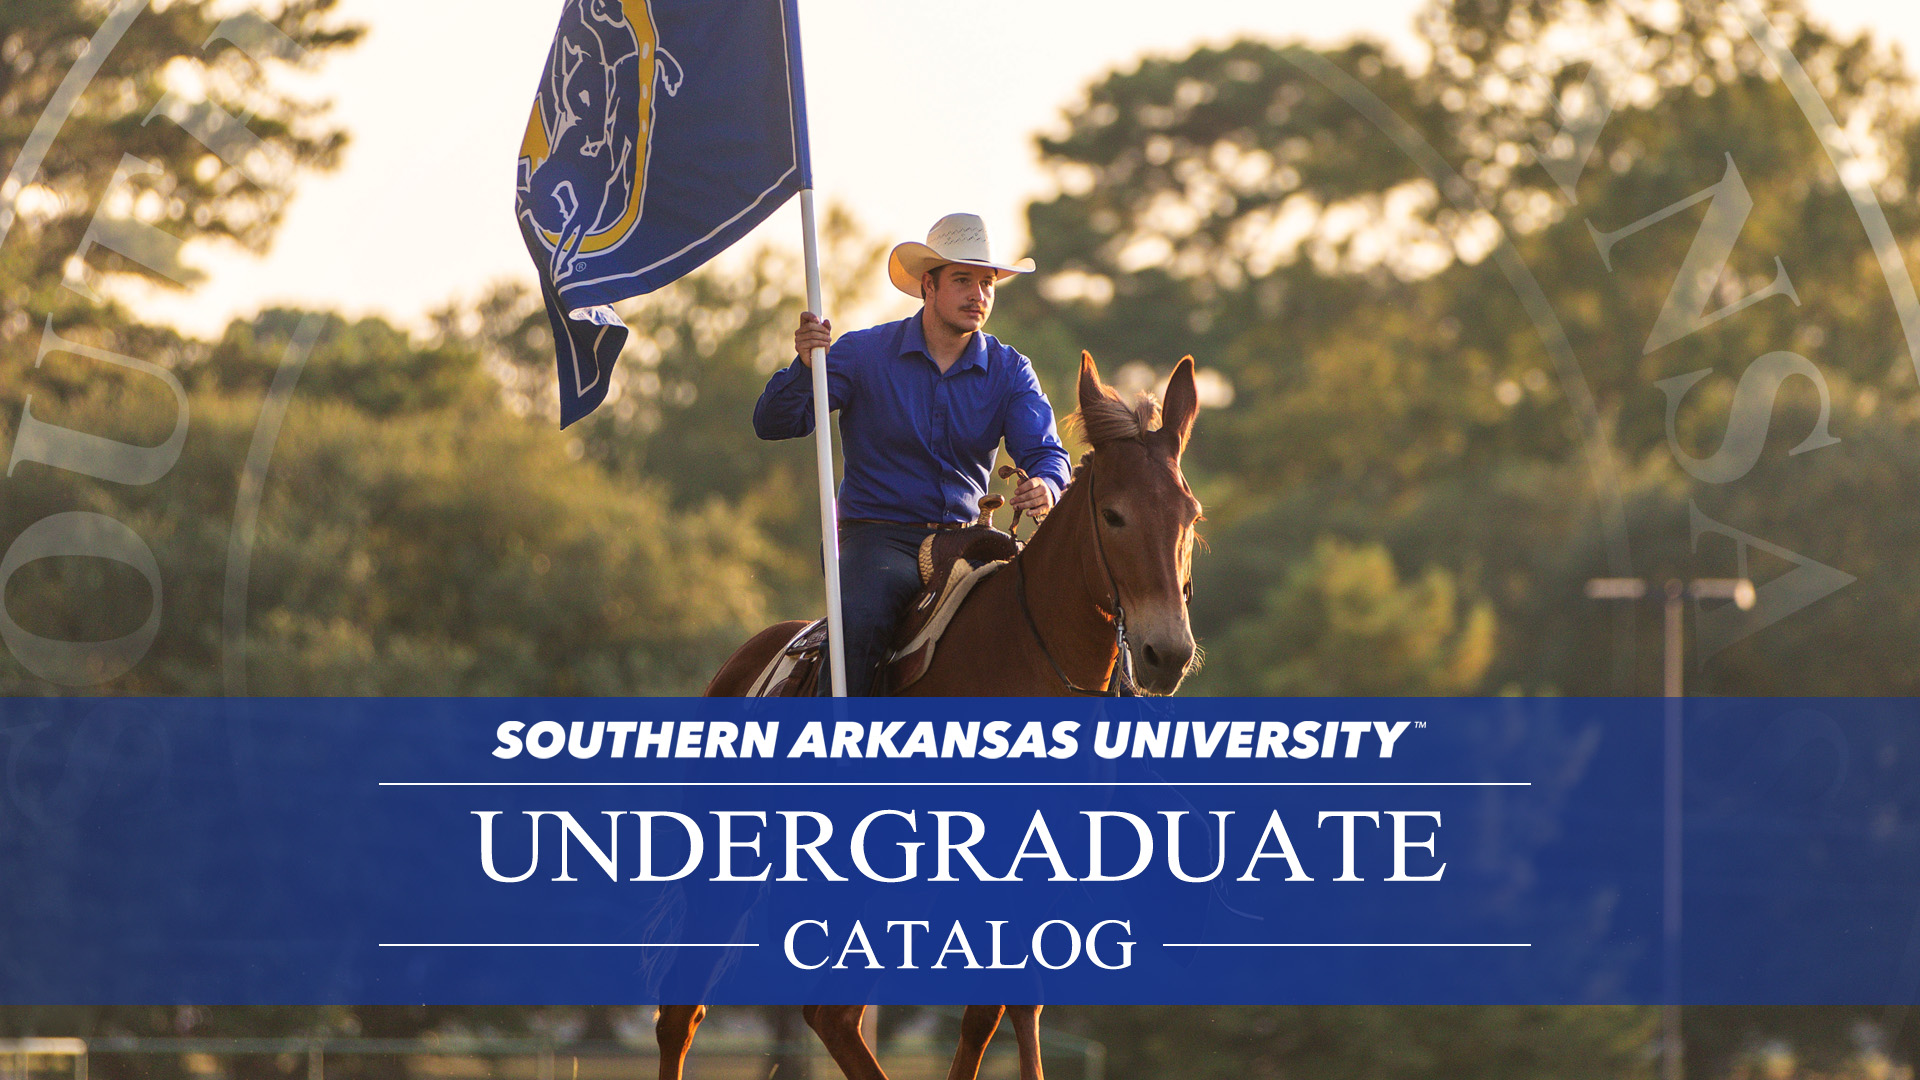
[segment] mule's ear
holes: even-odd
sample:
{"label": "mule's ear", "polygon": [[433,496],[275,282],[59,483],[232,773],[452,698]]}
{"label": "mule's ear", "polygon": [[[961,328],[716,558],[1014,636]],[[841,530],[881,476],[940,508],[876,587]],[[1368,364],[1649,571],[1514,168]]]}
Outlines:
{"label": "mule's ear", "polygon": [[1195,384],[1195,367],[1192,356],[1182,358],[1170,378],[1162,407],[1162,430],[1172,442],[1172,451],[1176,457],[1183,453],[1189,439],[1198,410],[1197,390]]}
{"label": "mule's ear", "polygon": [[1078,398],[1080,407],[1083,411],[1092,405],[1107,400],[1107,391],[1101,380],[1095,363],[1089,352],[1083,350],[1078,381]]}

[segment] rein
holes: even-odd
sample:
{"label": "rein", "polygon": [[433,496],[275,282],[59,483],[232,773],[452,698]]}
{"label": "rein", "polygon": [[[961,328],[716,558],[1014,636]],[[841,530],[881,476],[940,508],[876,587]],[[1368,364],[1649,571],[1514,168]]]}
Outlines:
{"label": "rein", "polygon": [[1109,583],[1114,611],[1110,613],[1103,607],[1097,608],[1114,623],[1117,654],[1112,673],[1104,690],[1084,688],[1074,683],[1051,653],[1039,630],[1029,604],[1022,565],[1018,558],[1013,560],[1019,606],[1031,633],[1057,678],[1072,693],[1090,696],[1139,696],[1133,681],[1130,652],[1127,646],[1124,609],[1099,528],[1099,509],[1094,484],[1096,474],[1090,458],[1086,465],[1092,526],[1098,554]]}

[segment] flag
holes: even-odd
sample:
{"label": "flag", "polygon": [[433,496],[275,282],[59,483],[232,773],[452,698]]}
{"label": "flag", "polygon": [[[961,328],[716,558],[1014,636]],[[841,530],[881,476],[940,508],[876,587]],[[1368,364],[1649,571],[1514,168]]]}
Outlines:
{"label": "flag", "polygon": [[604,398],[628,331],[609,304],[658,289],[700,266],[756,226],[793,194],[811,185],[795,0],[566,0],[526,129],[518,162],[516,212],[523,239],[536,265],[555,341],[563,428],[591,412]]}

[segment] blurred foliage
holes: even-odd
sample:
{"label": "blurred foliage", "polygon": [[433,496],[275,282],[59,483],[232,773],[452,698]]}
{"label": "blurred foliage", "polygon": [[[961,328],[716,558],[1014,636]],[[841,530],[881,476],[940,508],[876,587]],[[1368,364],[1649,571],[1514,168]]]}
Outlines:
{"label": "blurred foliage", "polygon": [[[234,684],[264,694],[603,694],[696,692],[735,644],[778,613],[819,607],[817,525],[808,447],[761,445],[746,437],[748,412],[797,314],[795,260],[780,251],[744,253],[626,310],[637,334],[608,407],[567,433],[554,430],[552,353],[538,299],[513,286],[436,316],[437,333],[423,342],[381,321],[277,310],[234,323],[213,343],[138,324],[114,299],[125,280],[191,284],[176,242],[234,242],[263,250],[301,173],[336,165],[346,134],[327,125],[324,105],[292,95],[286,75],[360,35],[326,22],[332,0],[297,0],[272,11],[240,13],[185,1],[140,15],[86,91],[19,207],[0,273],[10,300],[0,330],[0,435],[10,446],[29,420],[137,447],[156,447],[184,423],[181,454],[157,482],[127,485],[32,460],[14,461],[0,505],[0,531],[11,537],[61,511],[95,512],[129,527],[159,564],[159,591],[128,563],[64,555],[26,563],[5,581],[5,609],[20,631],[56,642],[106,643],[158,616],[158,635],[133,672],[85,685],[114,693],[215,694]],[[105,12],[78,1],[0,12],[0,136],[19,148]],[[823,238],[836,267],[870,266],[880,254],[842,211],[828,213]],[[235,510],[249,453],[268,453],[251,544],[239,542]],[[0,694],[61,692],[10,655],[0,666]],[[135,259],[94,248],[83,272],[68,257],[102,221]],[[238,122],[204,144],[209,116],[245,117],[244,153],[234,149]],[[278,380],[286,410],[275,432],[263,403]],[[856,304],[861,292],[847,276],[829,276],[830,294]],[[306,318],[319,319],[310,353],[290,344]],[[113,172],[121,150],[153,165]]]}
{"label": "blurred foliage", "polygon": [[1180,1077],[1195,1080],[1382,1080],[1466,1076],[1491,1080],[1516,1080],[1547,1076],[1570,1080],[1649,1080],[1657,1064],[1645,1051],[1656,1019],[1650,1010],[1616,1008],[1428,1007],[1053,1007],[1047,1008],[1043,1019],[1104,1043],[1108,1056],[1108,1075],[1115,1078]]}
{"label": "blurred foliage", "polygon": [[[810,439],[771,443],[751,437],[752,408],[771,373],[793,360],[791,337],[803,304],[793,285],[804,280],[801,262],[788,250],[771,247],[730,255],[668,288],[618,306],[633,333],[602,408],[567,430],[569,451],[617,480],[657,486],[672,514],[738,521],[764,541],[740,551],[758,594],[776,619],[817,614],[823,609],[815,449]],[[537,295],[516,282],[497,287],[470,311],[454,306],[435,315],[441,339],[478,352],[502,387],[506,408],[545,429],[557,424],[558,408],[550,329]],[[886,247],[863,232],[846,208],[835,206],[821,218],[823,294],[828,312],[859,309],[872,303]]]}
{"label": "blurred foliage", "polygon": [[[476,352],[455,344],[422,349],[385,324],[326,318],[271,453],[244,592],[251,692],[274,694],[619,694],[641,687],[695,692],[744,631],[766,615],[742,557],[766,543],[750,525],[718,511],[675,512],[659,484],[616,475],[569,455],[566,435],[511,416]],[[78,474],[29,462],[14,470],[3,514],[13,532],[64,509],[87,508],[128,524],[151,547],[161,567],[162,598],[129,566],[93,558],[50,558],[25,566],[9,581],[7,608],[26,631],[58,640],[104,641],[132,631],[155,601],[163,603],[163,630],[146,660],[109,688],[126,693],[221,693],[223,685],[222,627],[238,462],[245,462],[265,391],[285,354],[300,313],[270,310],[208,347],[182,342],[173,369],[187,390],[191,432],[177,465],[159,482],[140,486],[103,485]],[[75,372],[72,392],[52,395],[36,371],[34,417],[47,422],[151,445],[173,427],[175,400],[151,377],[102,378],[106,365],[62,356],[57,372]],[[9,662],[0,685],[14,693],[54,690]]]}
{"label": "blurred foliage", "polygon": [[[1286,582],[1267,595],[1258,612],[1242,619],[1212,647],[1228,670],[1218,676],[1257,694],[1283,696],[1341,693],[1369,695],[1444,695],[1464,693],[1479,685],[1492,658],[1493,626],[1491,607],[1485,600],[1462,612],[1453,575],[1439,566],[1429,566],[1420,580],[1403,584],[1387,550],[1379,543],[1358,547],[1329,536],[1318,541],[1309,557],[1290,566]],[[1280,663],[1263,662],[1276,655],[1286,658]]]}
{"label": "blurred foliage", "polygon": [[[15,314],[31,310],[63,316],[86,308],[83,292],[59,287],[68,274],[87,291],[97,291],[104,277],[134,277],[161,287],[191,286],[199,276],[171,241],[217,240],[264,252],[302,173],[335,166],[346,143],[345,132],[326,123],[326,104],[291,92],[287,72],[314,68],[333,50],[356,42],[363,30],[329,21],[336,0],[289,0],[271,8],[241,8],[208,0],[178,0],[141,13],[84,84],[28,187],[4,193],[8,243],[0,251],[0,296]],[[0,140],[11,166],[103,20],[106,5],[85,0],[11,0],[0,8]],[[88,236],[108,237],[86,257],[87,270],[75,272],[66,265]],[[9,317],[0,332],[9,343],[24,331],[21,319]]]}
{"label": "blurred foliage", "polygon": [[[1585,579],[1617,572],[1609,555],[1630,551],[1633,573],[1656,580],[1735,573],[1733,541],[1690,533],[1688,508],[1861,580],[1689,669],[1692,690],[1747,694],[1906,693],[1915,685],[1910,641],[1920,632],[1920,582],[1907,566],[1909,521],[1860,509],[1897,503],[1916,481],[1914,365],[1861,220],[1809,122],[1729,4],[1462,2],[1430,5],[1419,24],[1432,61],[1419,70],[1367,41],[1315,53],[1251,40],[1143,62],[1097,80],[1038,147],[1057,193],[1029,207],[1037,280],[1003,293],[995,329],[1032,351],[1061,385],[1072,350],[1085,345],[1109,368],[1142,361],[1162,375],[1185,353],[1232,388],[1231,403],[1204,414],[1185,466],[1208,511],[1211,554],[1197,561],[1196,630],[1214,658],[1189,687],[1199,693],[1497,691],[1649,694],[1658,686],[1660,636],[1655,612],[1608,611],[1583,597]],[[1913,83],[1899,57],[1867,36],[1839,39],[1780,1],[1762,6],[1861,152],[1863,172],[1903,248],[1916,236]],[[1465,680],[1429,681],[1430,651],[1405,649],[1405,670],[1385,675],[1350,652],[1367,640],[1304,599],[1312,576],[1338,572],[1322,537],[1390,556],[1381,596],[1407,582],[1441,582],[1475,635],[1492,632],[1491,656]],[[1674,445],[1700,459],[1723,441],[1735,383],[1756,357],[1786,349],[1810,358],[1830,392],[1833,445],[1795,456],[1822,403],[1810,379],[1788,378],[1774,401],[1758,465],[1730,484],[1694,480],[1676,464],[1659,379],[1706,371],[1675,416]],[[1657,349],[1645,345],[1709,210],[1698,202],[1636,232],[1624,229],[1722,182],[1732,160],[1754,204],[1706,308],[1712,313],[1764,292],[1784,265],[1796,296],[1771,295]],[[1434,634],[1431,606],[1378,601],[1371,617],[1399,624],[1384,634],[1408,644]],[[1611,103],[1588,158],[1574,153],[1576,121]],[[1763,585],[1791,565],[1756,551],[1749,572]],[[1623,232],[1603,261],[1593,232]],[[1569,197],[1569,161],[1585,162]]]}

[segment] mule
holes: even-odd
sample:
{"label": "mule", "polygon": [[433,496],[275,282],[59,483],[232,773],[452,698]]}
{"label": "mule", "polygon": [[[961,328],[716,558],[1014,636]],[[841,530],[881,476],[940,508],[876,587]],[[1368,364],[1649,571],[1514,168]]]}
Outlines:
{"label": "mule", "polygon": [[[1092,356],[1083,352],[1078,385],[1079,422],[1091,447],[1061,498],[1010,565],[975,587],[950,623],[925,674],[904,691],[909,696],[1058,696],[1133,691],[1157,695],[1173,693],[1199,656],[1188,619],[1192,554],[1201,507],[1181,474],[1180,461],[1199,411],[1192,358],[1183,358],[1170,379],[1163,406],[1142,394],[1131,406],[1101,380]],[[1005,1014],[1016,1031],[1022,1080],[1042,1080],[1037,1022],[1041,1006],[968,1006],[947,1080],[976,1080],[988,1044]],[[886,1080],[860,1029],[864,1005],[807,1006],[802,1013],[848,1080]],[[706,689],[707,696],[742,695],[805,623],[790,620],[758,633],[729,658]],[[705,1007],[662,1005],[657,1026],[661,1080],[680,1080],[686,1055]]]}

